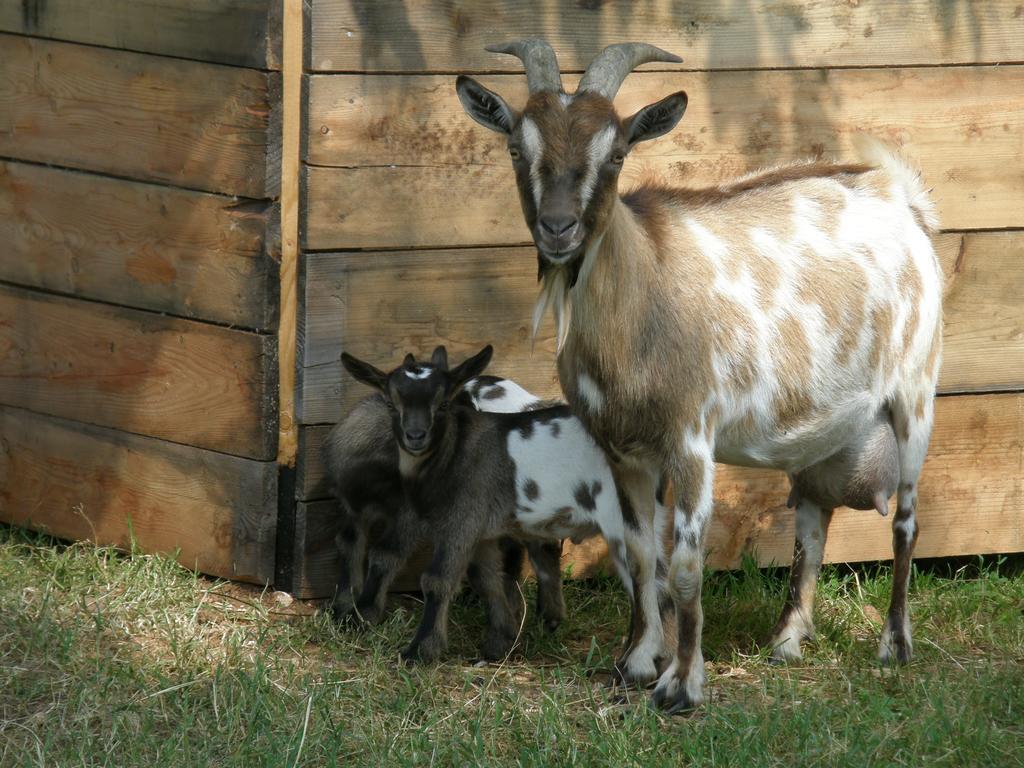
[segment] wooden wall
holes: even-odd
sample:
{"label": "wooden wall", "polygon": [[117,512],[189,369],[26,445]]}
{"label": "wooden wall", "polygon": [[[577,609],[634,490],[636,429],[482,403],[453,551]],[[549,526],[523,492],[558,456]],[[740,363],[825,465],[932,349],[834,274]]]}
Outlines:
{"label": "wooden wall", "polygon": [[[606,44],[630,40],[648,41],[685,57],[682,65],[648,65],[628,79],[615,103],[624,114],[680,88],[690,95],[689,111],[672,135],[637,148],[624,170],[624,184],[653,175],[693,186],[726,178],[771,163],[813,155],[852,160],[851,134],[863,129],[899,142],[920,163],[938,204],[944,230],[937,240],[946,276],[945,357],[933,444],[921,486],[919,556],[1024,550],[1024,393],[1024,65],[1024,20],[1018,0],[974,2],[689,2],[432,2],[309,0],[306,20],[298,359],[299,460],[291,548],[294,556],[293,589],[303,595],[327,595],[333,587],[333,514],[317,452],[329,425],[367,391],[342,374],[338,358],[342,348],[385,366],[444,342],[456,358],[490,341],[497,348],[492,372],[510,376],[542,395],[558,395],[552,328],[547,326],[531,354],[528,325],[536,289],[534,260],[502,141],[463,115],[454,91],[455,74],[472,73],[519,105],[524,99],[525,82],[516,59],[484,52],[484,44],[539,34],[555,45],[570,89],[589,60]],[[742,552],[755,551],[760,563],[789,563],[793,516],[785,511],[786,480],[778,473],[719,467],[711,564],[735,567]],[[826,555],[832,562],[890,558],[889,520],[843,509],[837,513]],[[601,553],[592,547],[567,553],[584,572]]]}
{"label": "wooden wall", "polygon": [[182,563],[211,574],[264,583],[273,580],[277,510],[279,225],[278,197],[281,158],[280,1],[263,0],[0,0],[0,519],[50,531],[58,536],[125,545],[133,538],[142,549],[177,552]]}

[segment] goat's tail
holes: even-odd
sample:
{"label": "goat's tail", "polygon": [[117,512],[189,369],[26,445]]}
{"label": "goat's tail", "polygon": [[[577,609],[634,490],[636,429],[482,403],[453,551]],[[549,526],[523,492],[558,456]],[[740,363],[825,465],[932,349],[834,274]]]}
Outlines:
{"label": "goat's tail", "polygon": [[864,162],[882,169],[902,188],[915,219],[926,233],[933,234],[939,230],[939,220],[929,189],[925,188],[920,170],[904,157],[897,148],[865,133],[854,134],[853,140],[856,151]]}

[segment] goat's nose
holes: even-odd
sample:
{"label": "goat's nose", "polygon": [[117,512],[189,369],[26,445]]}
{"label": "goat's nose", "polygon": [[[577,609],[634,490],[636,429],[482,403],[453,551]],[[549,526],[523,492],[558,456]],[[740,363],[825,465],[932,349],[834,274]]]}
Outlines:
{"label": "goat's nose", "polygon": [[539,222],[541,227],[545,233],[555,237],[564,237],[569,235],[578,224],[578,220],[574,215],[568,214],[562,215],[548,215],[540,217]]}
{"label": "goat's nose", "polygon": [[425,439],[427,432],[421,429],[410,429],[405,431],[405,435],[407,439],[413,442],[417,442]]}

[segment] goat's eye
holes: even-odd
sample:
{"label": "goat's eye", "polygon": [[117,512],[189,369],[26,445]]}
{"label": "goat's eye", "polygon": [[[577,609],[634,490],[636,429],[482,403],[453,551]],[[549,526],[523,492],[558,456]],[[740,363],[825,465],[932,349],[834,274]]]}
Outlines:
{"label": "goat's eye", "polygon": [[612,155],[610,160],[613,164],[620,165],[624,162],[624,154],[617,152]]}
{"label": "goat's eye", "polygon": [[442,400],[438,406],[438,410],[443,412],[448,410],[449,404],[449,400]]}
{"label": "goat's eye", "polygon": [[521,155],[520,150],[515,147],[509,147],[509,155],[513,161],[520,159]]}
{"label": "goat's eye", "polygon": [[393,402],[389,399],[385,399],[385,404],[388,411],[393,412],[395,411],[395,406]]}

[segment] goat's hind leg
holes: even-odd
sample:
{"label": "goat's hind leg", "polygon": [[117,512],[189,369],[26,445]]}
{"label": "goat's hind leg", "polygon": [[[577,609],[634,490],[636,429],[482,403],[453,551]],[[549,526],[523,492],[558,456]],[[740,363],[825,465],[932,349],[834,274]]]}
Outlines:
{"label": "goat's hind leg", "polygon": [[802,659],[801,641],[814,637],[813,610],[817,581],[822,561],[827,531],[833,512],[805,498],[798,502],[796,513],[796,527],[794,552],[787,595],[780,617],[774,629],[771,644],[773,660],[781,662],[794,662]]}
{"label": "goat's hind leg", "polygon": [[384,616],[388,591],[394,580],[399,574],[421,539],[419,525],[410,513],[404,513],[399,518],[391,535],[369,542],[367,557],[366,579],[355,606],[355,612],[359,619],[370,625],[379,623]]}
{"label": "goat's hind leg", "polygon": [[913,551],[917,538],[916,509],[918,494],[918,481],[927,451],[933,420],[934,390],[930,385],[911,395],[902,392],[895,398],[891,408],[900,466],[900,480],[897,492],[897,509],[892,524],[894,560],[892,597],[879,648],[879,659],[883,664],[908,663],[912,655],[911,629],[907,601]]}
{"label": "goat's hind leg", "polygon": [[351,616],[357,596],[362,589],[365,563],[366,535],[362,527],[358,525],[353,517],[343,511],[341,528],[334,541],[338,552],[338,578],[331,606],[331,615],[335,622],[343,622]]}
{"label": "goat's hind leg", "polygon": [[562,541],[528,542],[527,547],[530,562],[537,580],[537,613],[546,631],[554,632],[566,618],[566,609],[564,601],[561,568]]}
{"label": "goat's hind leg", "polygon": [[522,619],[521,598],[517,588],[514,596],[509,593],[510,569],[520,570],[522,565],[523,545],[511,539],[483,542],[475,552],[467,571],[471,585],[480,597],[486,608],[488,624],[484,640],[481,647],[481,654],[484,659],[491,661],[502,659],[511,651],[517,638]]}

